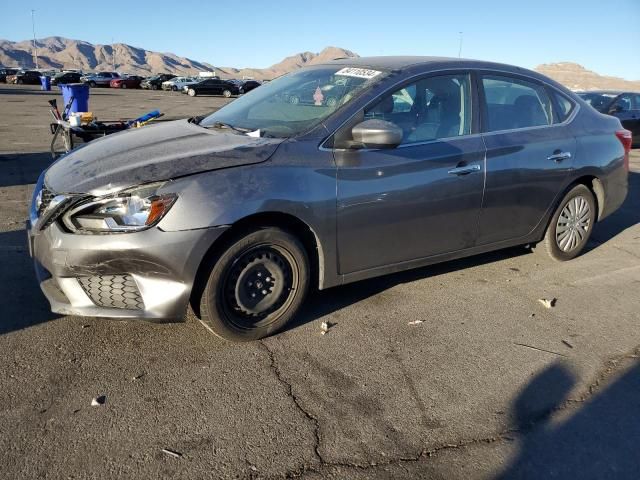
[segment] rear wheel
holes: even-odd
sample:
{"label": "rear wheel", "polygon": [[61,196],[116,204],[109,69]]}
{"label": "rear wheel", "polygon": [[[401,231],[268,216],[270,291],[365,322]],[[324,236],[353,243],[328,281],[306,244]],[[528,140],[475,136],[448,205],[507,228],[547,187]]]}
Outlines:
{"label": "rear wheel", "polygon": [[223,92],[223,96],[226,98],[230,98],[232,96],[232,92],[229,90],[224,90]]}
{"label": "rear wheel", "polygon": [[24,81],[22,79],[18,79],[17,82],[17,84],[24,84]]}
{"label": "rear wheel", "polygon": [[92,88],[96,87],[96,83],[95,81],[91,81],[88,83],[91,88]]}
{"label": "rear wheel", "polygon": [[121,83],[121,87],[122,89],[126,89],[127,87],[128,86],[124,83]]}
{"label": "rear wheel", "polygon": [[560,203],[548,226],[544,241],[548,253],[554,260],[563,261],[572,259],[579,255],[587,244],[595,223],[597,211],[594,197],[590,190],[584,185],[577,185],[568,192]]}
{"label": "rear wheel", "polygon": [[171,87],[172,92],[173,91],[177,91],[178,89],[178,87],[174,85]]}
{"label": "rear wheel", "polygon": [[305,250],[296,237],[284,230],[273,227],[264,227],[237,238],[227,248],[212,264],[209,276],[200,300],[201,321],[218,336],[231,341],[248,341],[260,339],[281,330],[299,311],[307,292],[309,283],[309,261]]}

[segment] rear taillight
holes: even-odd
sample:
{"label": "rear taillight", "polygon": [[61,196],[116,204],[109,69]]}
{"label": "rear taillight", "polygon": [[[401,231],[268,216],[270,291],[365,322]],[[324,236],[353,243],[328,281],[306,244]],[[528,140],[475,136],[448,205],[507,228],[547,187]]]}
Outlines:
{"label": "rear taillight", "polygon": [[625,169],[629,172],[629,157],[632,144],[632,132],[626,129],[622,129],[615,132],[616,136],[622,144],[624,149],[624,161]]}

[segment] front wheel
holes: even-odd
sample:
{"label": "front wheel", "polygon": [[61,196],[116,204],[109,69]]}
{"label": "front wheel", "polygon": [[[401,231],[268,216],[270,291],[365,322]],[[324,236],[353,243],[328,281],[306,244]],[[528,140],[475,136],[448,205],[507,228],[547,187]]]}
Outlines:
{"label": "front wheel", "polygon": [[223,96],[226,98],[230,98],[232,96],[232,92],[229,90],[224,90],[223,92]]}
{"label": "front wheel", "polygon": [[273,227],[264,227],[235,239],[212,264],[208,279],[200,300],[200,313],[202,322],[221,338],[231,341],[252,341],[268,336],[282,329],[300,310],[309,287],[309,263],[306,251],[296,237],[284,230]]}
{"label": "front wheel", "polygon": [[123,89],[127,89],[127,85],[125,83],[121,83],[121,88]]}
{"label": "front wheel", "polygon": [[174,85],[174,86],[171,87],[172,92],[173,91],[177,91],[178,89],[178,87]]}
{"label": "front wheel", "polygon": [[158,86],[154,84],[154,85],[151,86],[151,89],[154,90],[158,90]]}
{"label": "front wheel", "polygon": [[96,87],[96,83],[95,81],[91,81],[90,80],[89,85],[91,88],[95,88]]}
{"label": "front wheel", "polygon": [[188,95],[192,97],[194,97],[198,94],[197,93],[194,89],[189,89],[188,91]]}
{"label": "front wheel", "polygon": [[544,241],[548,254],[557,261],[564,261],[572,259],[579,255],[587,244],[597,218],[597,209],[594,197],[590,190],[585,185],[577,185],[568,192],[560,203],[550,222],[545,235]]}

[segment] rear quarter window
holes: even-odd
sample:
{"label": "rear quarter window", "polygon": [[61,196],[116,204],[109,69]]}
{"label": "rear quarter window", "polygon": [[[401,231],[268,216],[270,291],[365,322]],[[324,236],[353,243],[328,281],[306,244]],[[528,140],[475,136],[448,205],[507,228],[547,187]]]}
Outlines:
{"label": "rear quarter window", "polygon": [[552,96],[556,104],[556,123],[561,123],[567,120],[573,111],[575,107],[575,103],[567,97],[554,89],[550,89]]}

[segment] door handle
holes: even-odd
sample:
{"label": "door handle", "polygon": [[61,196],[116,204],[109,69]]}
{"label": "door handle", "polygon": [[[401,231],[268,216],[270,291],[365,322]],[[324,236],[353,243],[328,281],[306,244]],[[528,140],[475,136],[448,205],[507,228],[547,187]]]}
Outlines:
{"label": "door handle", "polygon": [[469,165],[457,167],[452,169],[448,171],[448,174],[457,175],[464,175],[481,170],[481,166],[479,164],[475,164],[473,165]]}
{"label": "door handle", "polygon": [[547,157],[547,160],[557,162],[562,162],[563,160],[570,159],[572,156],[570,152],[559,152],[551,155]]}

